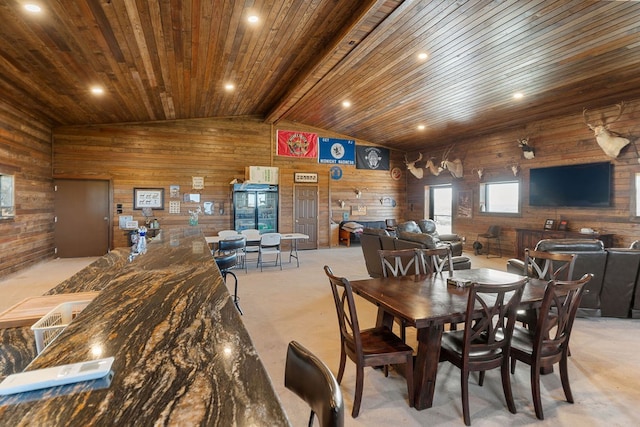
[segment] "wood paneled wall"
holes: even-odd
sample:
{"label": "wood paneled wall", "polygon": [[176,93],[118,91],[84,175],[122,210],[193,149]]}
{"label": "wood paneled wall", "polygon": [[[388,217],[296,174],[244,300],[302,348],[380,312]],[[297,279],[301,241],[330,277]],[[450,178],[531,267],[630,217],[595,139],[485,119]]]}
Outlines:
{"label": "wood paneled wall", "polygon": [[[391,151],[391,168],[400,166],[403,174],[401,180],[393,180],[389,171],[358,170],[353,166],[342,166],[343,176],[341,180],[332,180],[329,175],[330,165],[319,165],[317,160],[276,156],[275,134],[277,129],[315,132],[324,137],[346,138],[350,137],[291,123],[280,123],[276,128],[256,118],[245,117],[168,121],[153,123],[63,127],[54,129],[54,163],[53,174],[55,178],[100,179],[110,180],[113,191],[113,247],[126,246],[126,233],[118,228],[117,204],[122,204],[124,215],[133,215],[135,220],[144,221],[141,211],[133,209],[133,187],[165,188],[165,210],[154,210],[153,216],[158,219],[163,229],[188,226],[188,211],[196,208],[196,204],[182,202],[180,215],[169,214],[169,186],[179,184],[181,193],[201,193],[201,202],[213,201],[215,205],[214,215],[199,215],[199,227],[208,235],[215,235],[219,230],[232,228],[231,181],[245,179],[245,166],[274,166],[279,168],[280,204],[280,230],[284,232],[293,230],[293,194],[295,172],[318,172],[319,209],[318,222],[318,245],[323,248],[329,245],[330,218],[340,222],[343,211],[336,201],[345,200],[345,213],[351,205],[363,205],[367,207],[366,215],[351,218],[355,220],[380,220],[404,217],[404,195],[406,191],[406,169],[402,161],[403,153]],[[192,176],[205,177],[205,189],[197,191],[192,190]],[[383,206],[382,197],[389,197],[397,201],[397,207]],[[356,199],[355,188],[362,189],[362,199]],[[364,141],[355,140],[357,144],[372,145]],[[224,205],[224,214],[218,213]]]}
{"label": "wood paneled wall", "polygon": [[[455,180],[446,172],[437,177],[425,173],[425,178],[418,180],[411,176],[408,177],[408,216],[415,220],[424,216],[424,186],[451,183],[454,188],[454,202],[458,191],[471,190],[473,194],[473,218],[456,218],[454,207],[453,231],[466,237],[466,250],[472,251],[471,245],[478,233],[485,232],[490,224],[500,224],[503,229],[501,236],[506,253],[513,255],[515,251],[515,228],[542,229],[545,219],[567,220],[569,228],[575,231],[587,226],[602,233],[615,233],[614,247],[626,247],[640,236],[640,223],[631,213],[634,174],[640,172],[637,152],[633,144],[629,144],[616,159],[609,159],[599,147],[593,134],[582,121],[582,110],[573,115],[528,124],[525,128],[514,129],[490,135],[478,136],[462,141],[443,140],[442,146],[431,152],[424,151],[423,155],[440,157],[445,149],[455,143],[450,158],[461,157],[464,165],[464,178]],[[608,161],[614,165],[613,191],[612,206],[608,208],[587,209],[583,208],[549,208],[528,206],[530,168]],[[479,179],[472,169],[484,168],[483,182],[515,179],[508,166],[518,164],[520,168],[518,178],[521,183],[521,215],[515,216],[480,213],[478,203]],[[610,127],[619,132],[633,140],[640,137],[640,101],[629,102],[622,117]],[[535,149],[535,159],[525,160],[517,143],[517,138],[529,136],[529,142]],[[596,120],[602,111],[608,117],[615,116],[615,105],[599,111],[592,111],[589,116]]]}
{"label": "wood paneled wall", "polygon": [[15,176],[15,193],[16,215],[14,219],[0,220],[0,277],[27,267],[40,261],[54,256],[54,240],[53,236],[54,218],[54,197],[51,173],[51,130],[49,125],[35,117],[22,113],[0,100],[0,173]]}

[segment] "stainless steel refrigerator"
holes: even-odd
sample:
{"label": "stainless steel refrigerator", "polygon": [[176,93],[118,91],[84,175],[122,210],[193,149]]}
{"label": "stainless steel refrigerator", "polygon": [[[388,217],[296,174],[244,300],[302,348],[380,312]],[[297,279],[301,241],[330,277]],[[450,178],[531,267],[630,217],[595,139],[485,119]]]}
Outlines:
{"label": "stainless steel refrigerator", "polygon": [[233,184],[233,205],[234,229],[240,231],[247,229],[257,229],[262,233],[278,231],[278,186],[266,184]]}

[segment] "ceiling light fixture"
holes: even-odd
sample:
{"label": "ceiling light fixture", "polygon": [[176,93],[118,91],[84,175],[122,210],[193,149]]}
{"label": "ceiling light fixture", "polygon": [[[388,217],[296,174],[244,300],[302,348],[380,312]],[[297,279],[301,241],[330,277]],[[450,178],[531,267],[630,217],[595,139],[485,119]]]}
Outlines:
{"label": "ceiling light fixture", "polygon": [[90,89],[90,91],[95,95],[101,95],[104,93],[104,89],[101,87],[95,86]]}
{"label": "ceiling light fixture", "polygon": [[42,11],[42,9],[39,5],[31,3],[28,3],[24,5],[24,9],[29,12],[34,13],[38,13]]}
{"label": "ceiling light fixture", "polygon": [[513,98],[517,100],[522,99],[524,96],[525,95],[521,92],[517,92],[513,94]]}
{"label": "ceiling light fixture", "polygon": [[252,23],[257,23],[259,20],[258,16],[254,15],[250,15],[249,17],[248,15],[248,22],[254,24]]}
{"label": "ceiling light fixture", "polygon": [[228,84],[225,84],[224,88],[226,89],[224,90],[230,91],[234,90],[235,86],[231,83],[227,83]]}
{"label": "ceiling light fixture", "polygon": [[418,54],[418,59],[420,60],[424,60],[428,59],[428,54],[424,52],[422,52]]}
{"label": "ceiling light fixture", "polygon": [[342,102],[342,106],[345,108],[347,108],[351,107],[351,102],[347,100],[346,100]]}
{"label": "ceiling light fixture", "polygon": [[422,131],[426,129],[426,126],[421,124],[422,125],[418,125],[417,128],[420,131]]}

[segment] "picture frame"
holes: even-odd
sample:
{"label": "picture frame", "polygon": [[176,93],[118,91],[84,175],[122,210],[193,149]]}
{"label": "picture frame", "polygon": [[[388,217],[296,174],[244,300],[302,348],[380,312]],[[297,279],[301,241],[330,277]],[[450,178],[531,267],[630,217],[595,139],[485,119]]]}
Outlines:
{"label": "picture frame", "polygon": [[545,222],[544,226],[544,230],[555,230],[555,227],[556,223],[554,219],[547,219]]}
{"label": "picture frame", "polygon": [[464,191],[459,191],[457,197],[456,216],[459,218],[472,218],[473,212],[473,208],[472,191],[466,190]]}
{"label": "picture frame", "polygon": [[147,208],[162,210],[164,210],[164,188],[134,188],[134,193],[133,208],[136,210],[141,210],[146,207]]}
{"label": "picture frame", "polygon": [[561,220],[558,224],[558,230],[562,231],[566,231],[568,227],[568,221],[566,220]]}

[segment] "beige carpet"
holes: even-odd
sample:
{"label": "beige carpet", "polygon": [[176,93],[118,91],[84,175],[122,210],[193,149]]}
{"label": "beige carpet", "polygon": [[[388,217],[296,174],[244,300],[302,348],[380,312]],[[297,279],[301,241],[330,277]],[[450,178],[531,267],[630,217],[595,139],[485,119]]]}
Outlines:
{"label": "beige carpet", "polygon": [[[638,320],[601,318],[577,320],[572,339],[572,354],[569,369],[575,404],[566,403],[558,374],[543,376],[542,393],[545,421],[538,421],[534,414],[530,388],[528,367],[519,364],[512,381],[518,414],[510,414],[505,405],[498,371],[488,372],[484,387],[477,386],[477,377],[473,376],[470,382],[470,401],[471,419],[474,426],[534,425],[545,426],[631,426],[640,425],[640,411],[636,408],[640,398],[639,380],[640,374]],[[367,278],[360,246],[300,252],[301,268],[285,262],[283,271],[271,267],[262,272],[251,266],[248,275],[239,270],[241,306],[244,312],[243,319],[293,425],[298,426],[306,425],[308,417],[307,406],[283,386],[284,362],[288,341],[297,340],[324,360],[333,371],[337,371],[339,356],[339,340],[336,315],[327,280],[322,270],[323,265],[329,265],[336,274],[352,279]],[[344,395],[347,426],[387,426],[464,425],[461,411],[459,370],[445,363],[440,364],[433,408],[418,412],[407,406],[405,380],[393,372],[386,379],[380,371],[367,368],[360,416],[354,420],[350,415],[353,398],[355,375],[354,365],[349,360],[341,389]],[[0,281],[0,311],[26,296],[41,294],[94,259],[49,261]],[[375,318],[375,307],[359,298],[357,302],[362,327],[373,325]],[[506,258],[488,260],[483,257],[473,257],[473,267],[489,266],[504,269]]]}

